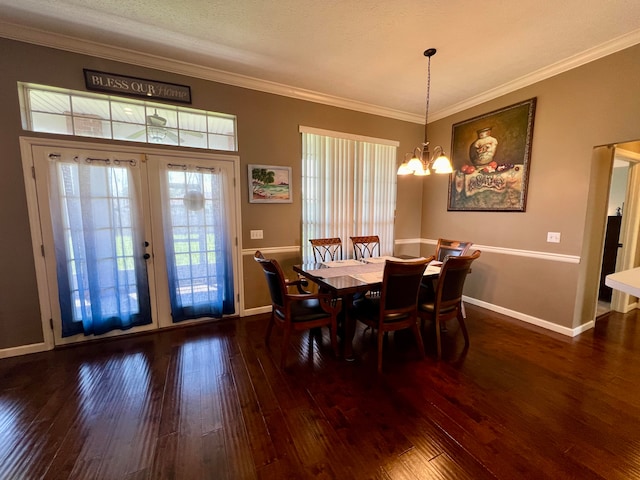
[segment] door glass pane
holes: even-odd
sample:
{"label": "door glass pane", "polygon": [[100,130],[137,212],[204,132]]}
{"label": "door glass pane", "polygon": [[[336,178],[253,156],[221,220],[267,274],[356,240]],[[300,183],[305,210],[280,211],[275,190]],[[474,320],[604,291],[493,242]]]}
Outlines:
{"label": "door glass pane", "polygon": [[137,170],[134,165],[116,166],[108,160],[92,159],[79,159],[75,161],[64,161],[54,157],[50,165],[51,185],[51,212],[55,249],[63,337],[79,334],[101,334],[114,329],[128,329],[135,326],[151,323],[150,297],[144,255],[144,237],[140,219],[138,192],[136,181]]}
{"label": "door glass pane", "polygon": [[163,219],[171,314],[174,322],[202,317],[220,317],[225,314],[234,313],[234,289],[230,227],[228,191],[229,179],[223,169],[180,166],[166,164],[161,172]]}

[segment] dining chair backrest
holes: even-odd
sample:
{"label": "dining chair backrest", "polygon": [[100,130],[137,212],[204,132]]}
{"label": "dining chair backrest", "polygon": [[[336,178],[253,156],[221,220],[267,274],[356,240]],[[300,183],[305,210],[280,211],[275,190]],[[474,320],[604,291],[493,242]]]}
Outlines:
{"label": "dining chair backrest", "polygon": [[317,263],[328,261],[342,260],[343,254],[341,238],[329,238],[311,239],[309,240],[311,244],[314,256],[314,262]]}
{"label": "dining chair backrest", "polygon": [[354,257],[357,261],[359,259],[380,256],[380,240],[378,235],[372,235],[368,236],[350,236],[353,246]]}
{"label": "dining chair backrest", "polygon": [[436,290],[436,304],[443,308],[459,303],[462,299],[464,284],[472,263],[480,256],[481,251],[475,250],[472,255],[452,256],[445,257],[441,270]]}
{"label": "dining chair backrest", "polygon": [[440,238],[438,241],[436,248],[435,255],[436,260],[443,262],[446,256],[459,256],[466,255],[473,244],[473,242],[461,241],[455,240],[451,240]]}
{"label": "dining chair backrest", "polygon": [[424,357],[424,347],[418,323],[418,295],[422,279],[427,265],[433,258],[408,261],[386,261],[384,269],[380,296],[364,297],[354,302],[353,315],[360,321],[377,332],[377,370],[381,374],[382,368],[383,343],[387,332],[405,329],[411,329],[415,337],[420,354]]}
{"label": "dining chair backrest", "polygon": [[472,264],[480,255],[482,251],[476,250],[471,255],[455,256],[446,256],[438,280],[434,299],[419,302],[418,315],[424,319],[432,319],[435,323],[437,354],[438,359],[442,357],[441,334],[441,323],[454,318],[458,318],[465,342],[465,350],[469,345],[469,337],[464,318],[462,297],[465,281]]}
{"label": "dining chair backrest", "polygon": [[[302,294],[306,294],[311,293],[305,289],[308,287],[308,282],[306,279],[299,276],[297,279],[291,280],[285,277],[284,279],[286,287],[291,287],[296,286],[298,293]],[[265,258],[261,251],[257,250],[254,255],[254,261],[258,262],[265,259]]]}
{"label": "dining chair backrest", "polygon": [[422,259],[414,261],[407,261],[399,262],[387,260],[384,269],[382,286],[380,296],[380,322],[387,322],[396,320],[400,317],[417,314],[417,303],[420,286],[426,268],[429,262],[433,257],[426,259]]}
{"label": "dining chair backrest", "polygon": [[272,310],[265,336],[265,342],[268,343],[273,326],[277,325],[284,330],[281,351],[280,366],[284,369],[286,362],[286,355],[291,332],[305,330],[325,326],[329,326],[332,347],[335,355],[338,356],[337,329],[337,314],[338,310],[335,298],[325,294],[300,293],[290,294],[286,287],[298,282],[291,282],[287,280],[277,260],[265,258],[259,250],[254,255],[254,260],[260,264],[265,275],[272,302]]}
{"label": "dining chair backrest", "polygon": [[254,256],[254,260],[258,262],[263,269],[267,282],[274,310],[283,310],[285,307],[285,302],[287,290],[286,278],[280,266],[276,260],[268,259],[265,258],[259,250]]}

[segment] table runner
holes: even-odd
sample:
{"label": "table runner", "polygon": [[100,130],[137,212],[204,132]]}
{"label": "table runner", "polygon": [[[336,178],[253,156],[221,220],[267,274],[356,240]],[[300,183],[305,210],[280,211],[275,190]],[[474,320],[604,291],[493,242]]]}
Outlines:
{"label": "table runner", "polygon": [[[330,278],[342,276],[350,276],[366,283],[377,283],[381,282],[385,264],[381,262],[377,263],[360,263],[354,264],[350,262],[348,266],[336,266],[317,269],[307,271],[308,274],[319,278]],[[426,269],[424,275],[437,275],[440,271],[440,262],[431,262]]]}

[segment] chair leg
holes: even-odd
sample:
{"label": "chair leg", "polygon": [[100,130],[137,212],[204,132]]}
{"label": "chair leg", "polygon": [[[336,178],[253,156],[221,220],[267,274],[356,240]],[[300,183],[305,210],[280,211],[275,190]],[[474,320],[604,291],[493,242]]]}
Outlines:
{"label": "chair leg", "polygon": [[269,341],[273,326],[275,322],[274,316],[274,312],[272,311],[269,321],[266,331],[265,336],[265,343],[269,344]]}
{"label": "chair leg", "polygon": [[381,330],[378,330],[377,341],[378,346],[377,363],[377,369],[378,373],[382,373],[382,360],[383,342],[386,332],[383,333]]}
{"label": "chair leg", "polygon": [[458,315],[457,315],[462,331],[465,341],[465,345],[469,347],[469,337],[468,332],[466,327],[464,314],[460,308],[458,311]]}
{"label": "chair leg", "polygon": [[436,316],[435,328],[436,332],[437,352],[437,359],[440,360],[441,358],[441,336],[440,325],[440,321],[438,316]]}
{"label": "chair leg", "polygon": [[291,325],[286,325],[283,333],[283,337],[281,351],[281,358],[280,365],[281,369],[284,369],[286,364],[286,356],[289,342],[291,334]]}
{"label": "chair leg", "polygon": [[426,357],[422,336],[420,331],[420,327],[418,326],[418,322],[416,321],[412,326],[411,328],[418,346],[422,358]]}

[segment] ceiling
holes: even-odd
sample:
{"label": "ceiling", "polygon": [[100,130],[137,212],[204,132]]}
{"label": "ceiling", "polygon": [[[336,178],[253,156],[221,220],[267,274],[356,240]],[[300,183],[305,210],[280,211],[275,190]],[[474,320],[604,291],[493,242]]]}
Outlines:
{"label": "ceiling", "polygon": [[439,51],[431,60],[431,86],[430,121],[440,118],[625,48],[640,43],[640,0],[565,0],[561,2],[485,0],[481,1],[425,0],[220,0],[0,0],[0,37],[13,38],[143,65],[299,98],[361,110],[420,123],[424,121],[427,71],[424,49],[434,47]]}

